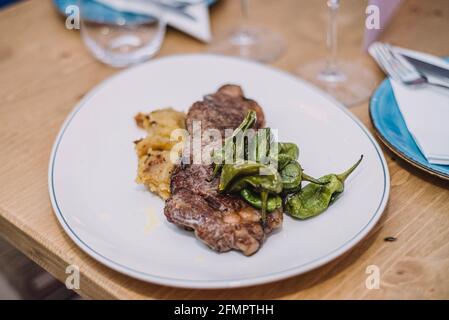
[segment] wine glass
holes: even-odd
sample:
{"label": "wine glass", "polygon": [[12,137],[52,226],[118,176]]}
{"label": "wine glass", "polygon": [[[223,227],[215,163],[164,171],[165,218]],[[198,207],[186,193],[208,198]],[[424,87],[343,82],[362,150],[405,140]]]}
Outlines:
{"label": "wine glass", "polygon": [[145,61],[151,58],[159,51],[165,35],[166,25],[163,15],[163,11],[155,5],[152,16],[137,15],[125,12],[110,9],[92,0],[79,0],[81,28],[80,28],[82,40],[92,55],[102,62],[115,67],[124,67]]}
{"label": "wine glass", "polygon": [[285,51],[286,43],[283,37],[279,34],[267,28],[260,26],[256,26],[249,23],[249,5],[248,0],[241,0],[241,6],[242,18],[238,28],[233,30],[230,30],[216,37],[211,44],[209,51],[215,53],[241,57],[267,63],[274,61]]}
{"label": "wine glass", "polygon": [[309,81],[328,92],[338,100],[348,107],[355,105],[364,101],[370,96],[376,84],[375,75],[367,68],[353,61],[338,59],[337,52],[337,14],[340,4],[340,0],[327,0],[327,5],[329,12],[329,18],[326,45],[327,43],[328,55],[327,59],[316,60],[308,64],[300,66],[297,72],[301,77]]}

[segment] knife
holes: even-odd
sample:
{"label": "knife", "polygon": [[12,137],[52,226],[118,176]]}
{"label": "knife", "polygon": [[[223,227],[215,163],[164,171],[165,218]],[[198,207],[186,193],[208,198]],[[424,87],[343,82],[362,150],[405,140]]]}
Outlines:
{"label": "knife", "polygon": [[400,54],[409,62],[420,72],[425,75],[431,75],[435,77],[442,78],[449,81],[449,70],[429,63],[409,56],[401,52]]}

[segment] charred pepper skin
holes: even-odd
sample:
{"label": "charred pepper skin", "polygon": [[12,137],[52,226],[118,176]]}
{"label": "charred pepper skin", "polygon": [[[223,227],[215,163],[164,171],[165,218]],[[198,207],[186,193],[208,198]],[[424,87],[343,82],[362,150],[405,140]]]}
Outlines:
{"label": "charred pepper skin", "polygon": [[281,178],[282,178],[283,188],[283,192],[286,193],[297,190],[301,185],[303,171],[299,163],[295,160],[293,161],[292,161],[283,168],[280,172]]}
{"label": "charred pepper skin", "polygon": [[277,157],[278,165],[278,170],[282,170],[283,169],[292,161],[294,161],[298,159],[299,155],[299,149],[296,144],[292,143],[278,143],[278,153]]}

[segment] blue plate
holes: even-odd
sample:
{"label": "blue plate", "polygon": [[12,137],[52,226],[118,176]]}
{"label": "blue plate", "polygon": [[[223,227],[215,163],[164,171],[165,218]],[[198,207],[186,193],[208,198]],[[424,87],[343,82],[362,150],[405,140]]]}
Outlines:
{"label": "blue plate", "polygon": [[[150,16],[117,11],[94,0],[85,1],[86,8],[87,8],[85,17],[85,20],[92,22],[103,23],[114,23],[120,19],[126,19],[128,22],[137,24],[142,23],[146,23],[151,21],[154,19]],[[54,4],[60,13],[65,16],[67,15],[66,10],[67,6],[72,5],[77,5],[78,0],[53,0]],[[208,5],[213,4],[217,0],[207,0]]]}
{"label": "blue plate", "polygon": [[383,143],[394,153],[414,166],[434,175],[449,181],[449,166],[430,164],[423,155],[418,147],[407,128],[398,106],[389,80],[385,79],[376,90],[371,99],[369,108],[371,120],[378,136]]}

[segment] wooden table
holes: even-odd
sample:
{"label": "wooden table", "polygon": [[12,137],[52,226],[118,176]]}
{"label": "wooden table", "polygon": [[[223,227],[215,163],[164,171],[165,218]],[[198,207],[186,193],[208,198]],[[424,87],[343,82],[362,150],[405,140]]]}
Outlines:
{"label": "wooden table", "polygon": [[[342,257],[312,272],[274,283],[242,289],[222,290],[187,290],[148,284],[120,274],[107,268],[89,257],[78,248],[63,231],[53,214],[47,190],[47,171],[51,147],[63,120],[78,101],[96,84],[118,71],[97,62],[87,53],[77,31],[65,30],[64,21],[53,8],[50,1],[34,0],[10,7],[0,13],[0,234],[28,256],[63,282],[66,266],[72,263],[81,267],[81,287],[78,291],[83,297],[100,298],[219,298],[223,299],[268,298],[298,299],[311,298],[361,299],[370,298],[449,298],[449,197],[448,184],[414,169],[385,150],[391,175],[391,195],[385,214],[373,231],[357,246]],[[292,72],[300,64],[324,55],[325,10],[324,1],[300,0],[259,0],[253,11],[253,18],[283,33],[289,42],[288,52],[273,65]],[[397,17],[384,34],[382,39],[406,47],[442,55],[449,55],[449,2],[445,0],[420,1],[409,0],[401,7]],[[358,0],[343,1],[340,18],[341,54],[360,61],[377,72],[379,81],[383,76],[372,61],[360,51],[366,2]],[[176,31],[170,29],[159,56],[176,53],[206,51],[207,46]],[[238,18],[238,1],[222,0],[212,8],[213,31],[219,31],[235,25]],[[370,265],[378,265],[381,275],[381,285],[379,290],[369,290],[365,288],[366,268]],[[370,129],[367,103],[351,109]],[[383,239],[389,236],[397,237],[397,241],[387,242]]]}

